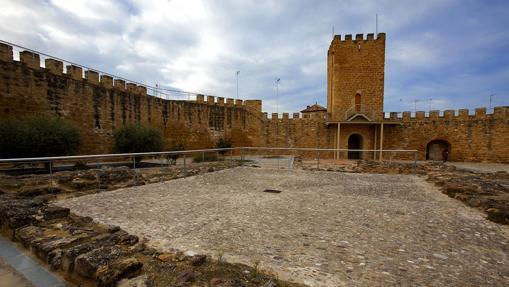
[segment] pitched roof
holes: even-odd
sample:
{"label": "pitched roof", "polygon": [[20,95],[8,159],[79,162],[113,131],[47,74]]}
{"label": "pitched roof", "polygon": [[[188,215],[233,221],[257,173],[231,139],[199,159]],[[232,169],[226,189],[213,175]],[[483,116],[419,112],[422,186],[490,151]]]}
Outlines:
{"label": "pitched roof", "polygon": [[307,106],[307,108],[301,111],[301,113],[316,112],[323,111],[327,111],[326,108],[323,107],[317,104],[315,104],[311,106]]}

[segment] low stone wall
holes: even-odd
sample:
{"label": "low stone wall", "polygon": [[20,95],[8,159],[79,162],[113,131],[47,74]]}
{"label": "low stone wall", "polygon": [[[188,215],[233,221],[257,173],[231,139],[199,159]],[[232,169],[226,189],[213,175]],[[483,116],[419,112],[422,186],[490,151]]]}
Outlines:
{"label": "low stone wall", "polygon": [[189,164],[185,170],[180,166],[172,166],[154,167],[133,169],[126,166],[96,168],[56,172],[52,174],[31,174],[28,169],[24,175],[12,175],[0,174],[0,192],[30,197],[45,195],[50,195],[60,198],[71,196],[78,196],[86,194],[110,190],[165,181],[206,172],[211,172],[239,165],[239,161],[227,162],[218,161],[198,164]]}

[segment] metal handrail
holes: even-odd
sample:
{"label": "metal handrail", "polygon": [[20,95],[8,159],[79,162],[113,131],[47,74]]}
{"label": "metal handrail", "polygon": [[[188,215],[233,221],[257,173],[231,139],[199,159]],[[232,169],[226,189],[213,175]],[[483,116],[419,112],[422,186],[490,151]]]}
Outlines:
{"label": "metal handrail", "polygon": [[171,155],[190,154],[188,153],[209,152],[230,151],[239,150],[281,150],[314,151],[336,151],[371,152],[403,152],[416,153],[418,150],[391,150],[369,149],[344,149],[322,148],[288,148],[266,147],[238,147],[234,148],[225,148],[203,149],[192,150],[174,151],[153,152],[131,153],[107,154],[84,155],[68,156],[43,157],[27,158],[16,158],[0,159],[0,163],[27,162],[42,162],[63,160],[104,158],[125,157],[129,157]]}
{"label": "metal handrail", "polygon": [[[83,68],[87,70],[97,72],[103,75],[109,76],[115,79],[122,80],[127,83],[131,83],[135,84],[139,86],[144,86],[148,90],[153,91],[159,94],[168,96],[168,97],[172,96],[168,93],[162,92],[163,91],[182,94],[193,95],[199,95],[204,93],[191,92],[175,89],[160,87],[155,87],[147,84],[132,80],[119,76],[93,68],[86,66],[61,58],[42,52],[0,39],[0,43],[1,43],[27,51],[38,54],[42,56],[63,62],[72,65]],[[157,94],[152,96],[158,96]]]}

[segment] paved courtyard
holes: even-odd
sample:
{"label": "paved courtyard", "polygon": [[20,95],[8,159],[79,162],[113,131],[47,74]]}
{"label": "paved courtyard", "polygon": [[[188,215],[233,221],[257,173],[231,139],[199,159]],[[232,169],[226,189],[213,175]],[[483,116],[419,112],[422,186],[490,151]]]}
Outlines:
{"label": "paved courtyard", "polygon": [[[228,261],[259,265],[263,269],[275,272],[280,278],[304,283],[313,286],[416,286],[509,286],[509,228],[483,219],[482,213],[444,195],[420,177],[400,175],[363,174],[251,168],[243,167],[165,182],[68,199],[58,203],[81,215],[90,216],[99,222],[118,225],[130,232],[149,239],[149,245],[167,251],[173,248],[189,252],[210,254],[216,258],[220,255]],[[278,189],[282,193],[265,193],[263,189]]]}

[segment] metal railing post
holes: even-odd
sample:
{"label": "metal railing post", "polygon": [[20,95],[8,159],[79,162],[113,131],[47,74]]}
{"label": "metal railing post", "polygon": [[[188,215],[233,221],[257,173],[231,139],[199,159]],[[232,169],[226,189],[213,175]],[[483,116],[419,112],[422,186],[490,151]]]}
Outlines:
{"label": "metal railing post", "polygon": [[99,191],[101,189],[101,185],[100,172],[100,165],[98,161],[97,166],[97,175],[98,183],[98,187],[97,187]]}
{"label": "metal railing post", "polygon": [[417,164],[417,152],[414,152],[414,161],[413,168],[413,172],[414,176],[416,174]]}
{"label": "metal railing post", "polygon": [[234,166],[233,159],[233,149],[230,149],[230,166],[233,167]]}
{"label": "metal railing post", "polygon": [[163,181],[164,167],[164,155],[162,155],[159,159],[161,169],[160,170],[160,183],[164,182]]}
{"label": "metal railing post", "polygon": [[188,176],[187,175],[186,164],[186,155],[184,152],[183,157],[183,163],[184,177]]}
{"label": "metal railing post", "polygon": [[320,167],[320,152],[321,151],[317,150],[317,169],[321,168]]}
{"label": "metal railing post", "polygon": [[133,166],[134,180],[134,184],[137,185],[137,179],[136,164],[136,157],[137,156],[133,155]]}
{"label": "metal railing post", "polygon": [[203,150],[202,155],[202,163],[206,162],[205,161],[205,153]]}
{"label": "metal railing post", "polygon": [[53,183],[52,168],[52,162],[50,159],[49,164],[49,172],[50,174],[49,179],[50,183],[49,181],[50,185],[50,193],[54,192],[53,191]]}

